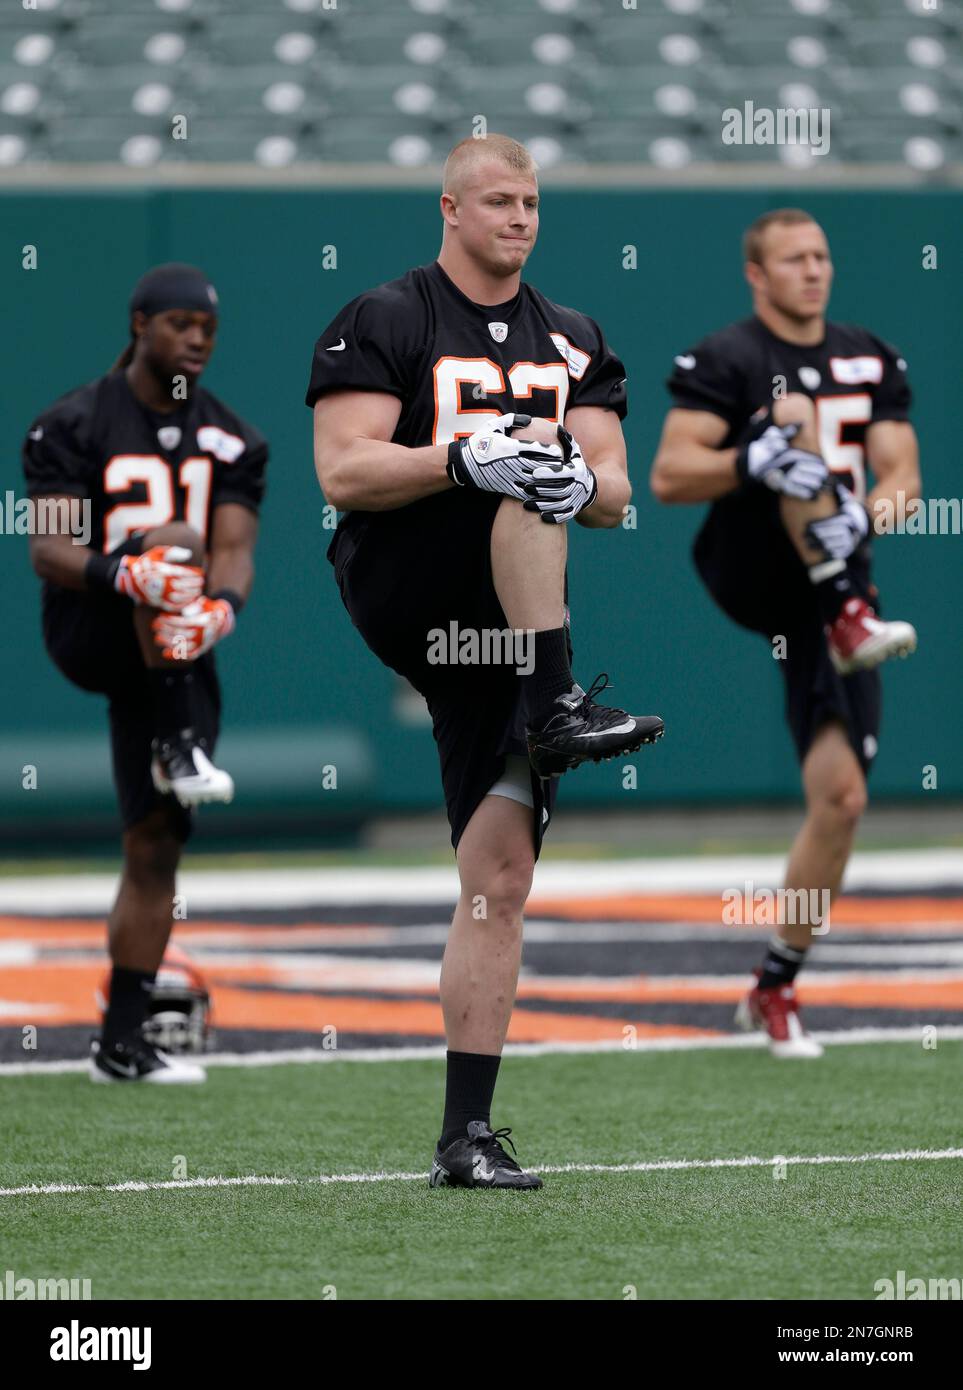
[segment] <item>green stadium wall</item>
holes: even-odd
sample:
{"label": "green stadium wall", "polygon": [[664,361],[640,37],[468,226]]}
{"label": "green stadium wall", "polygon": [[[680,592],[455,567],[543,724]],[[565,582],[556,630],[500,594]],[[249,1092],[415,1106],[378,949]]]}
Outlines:
{"label": "green stadium wall", "polygon": [[[616,703],[666,716],[667,737],[638,759],[638,790],[623,791],[620,762],[581,770],[564,783],[564,804],[638,804],[798,796],[797,770],[782,710],[780,674],[764,640],[735,628],[715,608],[694,575],[688,552],[704,508],[659,506],[646,481],[668,400],[663,383],[675,353],[748,311],[738,249],[742,227],[768,207],[799,204],[813,211],[829,233],[837,271],[831,316],[862,323],[898,345],[909,361],[927,496],[961,497],[960,290],[963,238],[960,196],[952,191],[548,191],[543,196],[541,238],[526,273],[549,297],[592,314],[627,365],[630,406],[626,429],[638,527],[606,532],[570,527],[570,582],[578,676],[586,686],[599,669],[612,674]],[[312,462],[311,414],[302,403],[315,339],[341,305],[365,289],[435,257],[440,235],[436,197],[428,191],[237,190],[10,191],[0,196],[4,330],[0,342],[4,487],[22,495],[18,448],[30,419],[58,395],[106,371],[126,342],[128,290],[147,266],[170,259],[196,261],[218,286],[222,313],[219,344],[204,383],[268,435],[272,452],[254,594],[235,635],[220,651],[227,723],[236,744],[288,730],[309,768],[328,762],[309,730],[338,727],[366,737],[371,752],[368,805],[383,810],[442,805],[431,730],[400,725],[390,713],[395,678],[366,650],[342,608],[324,552],[329,540]],[[912,619],[921,634],[918,654],[884,671],[884,725],[872,789],[890,799],[963,795],[961,536],[887,538],[877,544],[877,574],[886,613]],[[46,737],[106,735],[103,701],[72,688],[49,664],[39,636],[39,585],[29,568],[26,538],[3,533],[3,654],[0,696],[3,801],[19,794],[22,765],[43,765]],[[37,246],[38,269],[20,267],[25,246]],[[637,247],[638,269],[622,268],[626,246]],[[938,269],[922,269],[926,246],[937,248]],[[923,769],[936,767],[937,788],[923,792]],[[324,269],[325,248],[334,246],[338,267]]]}

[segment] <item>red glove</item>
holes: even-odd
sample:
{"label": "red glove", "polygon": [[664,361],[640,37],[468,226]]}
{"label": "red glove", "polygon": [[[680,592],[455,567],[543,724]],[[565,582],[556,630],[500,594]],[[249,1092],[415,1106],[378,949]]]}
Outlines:
{"label": "red glove", "polygon": [[140,555],[123,555],[114,579],[114,588],[137,604],[145,604],[150,607],[177,613],[200,597],[203,591],[205,577],[203,569],[185,564],[192,552],[181,546],[156,546]]}
{"label": "red glove", "polygon": [[178,613],[164,613],[153,620],[154,641],[162,650],[163,656],[169,660],[194,660],[209,650],[220,640],[232,632],[235,625],[234,611],[228,600],[203,596]]}

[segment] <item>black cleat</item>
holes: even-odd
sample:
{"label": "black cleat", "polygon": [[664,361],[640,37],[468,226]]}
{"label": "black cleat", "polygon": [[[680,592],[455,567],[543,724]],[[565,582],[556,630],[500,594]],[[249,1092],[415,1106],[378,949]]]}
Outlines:
{"label": "black cleat", "polygon": [[118,1082],[140,1082],[156,1084],[196,1084],[206,1080],[206,1074],[201,1066],[182,1058],[168,1055],[156,1048],[137,1032],[123,1041],[119,1041],[104,1047],[100,1039],[92,1039],[88,1073],[92,1081],[105,1083]]}
{"label": "black cleat", "polygon": [[493,1132],[484,1121],[473,1121],[468,1124],[466,1138],[456,1139],[443,1150],[436,1150],[429,1178],[429,1187],[503,1188],[523,1190],[531,1190],[543,1187],[542,1180],[534,1173],[524,1171],[503,1149],[500,1140],[506,1140],[515,1153],[515,1149],[510,1139],[510,1127]]}
{"label": "black cleat", "polygon": [[586,693],[576,684],[568,694],[558,697],[554,703],[558,710],[540,727],[527,729],[528,760],[539,777],[558,776],[588,760],[596,762],[636,751],[645,744],[653,743],[664,734],[664,721],[658,716],[633,716],[621,709],[596,704],[593,698],[609,685],[608,675],[601,674]]}
{"label": "black cleat", "polygon": [[197,740],[191,729],[185,729],[178,736],[153,739],[151,773],[155,789],[163,794],[172,793],[183,806],[188,808],[202,802],[216,801],[231,802],[234,792],[234,783],[229,774],[213,765],[205,752],[203,740]]}

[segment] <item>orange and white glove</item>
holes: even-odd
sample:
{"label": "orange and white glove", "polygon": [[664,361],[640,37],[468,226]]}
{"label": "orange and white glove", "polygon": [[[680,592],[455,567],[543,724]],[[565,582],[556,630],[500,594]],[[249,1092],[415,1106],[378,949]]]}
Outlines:
{"label": "orange and white glove", "polygon": [[203,596],[178,613],[163,613],[152,621],[155,644],[161,648],[166,660],[195,660],[232,632],[235,626],[234,608],[226,599]]}
{"label": "orange and white glove", "polygon": [[205,580],[203,569],[184,563],[191,558],[191,552],[183,546],[157,546],[139,555],[123,555],[113,580],[113,587],[136,603],[174,613],[179,612],[202,596]]}

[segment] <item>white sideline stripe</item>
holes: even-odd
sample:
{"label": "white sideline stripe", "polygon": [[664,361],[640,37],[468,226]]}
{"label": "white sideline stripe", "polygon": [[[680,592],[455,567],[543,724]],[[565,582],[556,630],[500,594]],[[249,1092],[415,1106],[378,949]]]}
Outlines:
{"label": "white sideline stripe", "polygon": [[[757,1156],[695,1160],[663,1160],[617,1164],[593,1164],[535,1165],[531,1171],[547,1174],[661,1172],[724,1169],[770,1168],[780,1163],[789,1166],[852,1165],[876,1162],[933,1161],[963,1159],[963,1148],[937,1150],[921,1149],[851,1155],[775,1156],[768,1158]],[[104,1185],[59,1183],[0,1188],[0,1197],[46,1195],[63,1195],[114,1192],[120,1193],[261,1186],[294,1186],[425,1181],[427,1172],[381,1172],[372,1173],[323,1174],[304,1178],[254,1175],[235,1177],[201,1177],[190,1179],[151,1181],[134,1180]]]}
{"label": "white sideline stripe", "polygon": [[[185,871],[177,883],[193,915],[209,910],[293,908],[326,905],[454,903],[459,893],[455,865],[432,867],[383,867]],[[540,862],[536,867],[533,895],[543,899],[619,895],[632,892],[685,894],[742,890],[748,879],[758,888],[781,886],[786,861],[784,855],[745,855],[578,862]],[[844,884],[849,891],[867,891],[886,888],[931,891],[935,886],[963,888],[963,852],[947,849],[857,852],[851,859]],[[107,912],[113,900],[118,879],[113,873],[0,878],[0,913],[64,915]]]}
{"label": "white sideline stripe", "polygon": [[[205,1068],[237,1068],[339,1062],[372,1063],[420,1060],[445,1060],[445,1044],[343,1050],[314,1048],[289,1049],[243,1053],[211,1053],[201,1060]],[[764,1048],[767,1039],[760,1033],[738,1033],[711,1037],[640,1038],[628,1049],[620,1038],[609,1041],[518,1043],[505,1045],[505,1056],[534,1057],[575,1054],[662,1052]],[[815,1032],[811,1035],[824,1044],[835,1045],[899,1042],[922,1043],[922,1024],[889,1028],[876,1026]],[[88,1064],[87,1058],[29,1062],[0,1062],[0,1076],[52,1075],[86,1073]],[[936,1028],[936,1042],[963,1040],[963,1025],[943,1025],[937,1020],[931,1026]]]}

